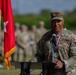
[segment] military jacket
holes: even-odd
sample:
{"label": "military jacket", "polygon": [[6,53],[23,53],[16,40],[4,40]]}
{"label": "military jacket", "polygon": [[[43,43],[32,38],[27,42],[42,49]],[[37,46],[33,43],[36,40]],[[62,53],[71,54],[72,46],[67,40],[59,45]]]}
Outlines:
{"label": "military jacket", "polygon": [[20,33],[20,34],[18,38],[17,37],[18,43],[23,49],[23,46],[27,46],[25,47],[29,46],[29,41],[30,39],[29,34],[30,33],[26,32],[27,33],[24,32]]}
{"label": "military jacket", "polygon": [[37,43],[39,40],[43,35],[43,34],[47,32],[47,29],[43,28],[44,29],[37,29],[37,36],[38,34],[37,39]]}
{"label": "military jacket", "polygon": [[[70,31],[66,29],[65,28],[60,36],[60,38],[58,44],[58,52],[60,59],[58,60],[64,61],[65,65],[65,69],[67,73],[67,75],[70,73],[72,73],[72,71],[75,72],[76,70],[75,71],[76,61],[76,35],[75,35]],[[39,42],[38,41],[37,48],[37,52],[36,57],[39,62],[48,61],[52,61],[52,54],[53,56],[52,49],[52,42],[51,44],[52,39],[52,35],[53,33],[51,29],[50,31],[49,31],[43,35]],[[49,51],[50,53],[50,58],[49,55]]]}

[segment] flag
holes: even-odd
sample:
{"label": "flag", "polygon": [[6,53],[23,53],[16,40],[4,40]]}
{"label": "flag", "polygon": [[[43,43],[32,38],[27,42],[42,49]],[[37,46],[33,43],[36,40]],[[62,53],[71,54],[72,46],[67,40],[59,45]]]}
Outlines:
{"label": "flag", "polygon": [[0,14],[1,16],[2,4],[2,0],[0,0]]}
{"label": "flag", "polygon": [[7,66],[8,70],[9,69],[11,65],[10,64],[10,59],[11,55],[15,52],[16,44],[15,43],[15,39],[14,26],[14,22],[13,15],[12,11],[11,2],[10,0],[2,0],[2,7],[1,12],[2,10],[2,16],[4,24],[4,61],[6,62]]}
{"label": "flag", "polygon": [[2,0],[0,0],[0,31],[1,29],[1,14],[2,4]]}

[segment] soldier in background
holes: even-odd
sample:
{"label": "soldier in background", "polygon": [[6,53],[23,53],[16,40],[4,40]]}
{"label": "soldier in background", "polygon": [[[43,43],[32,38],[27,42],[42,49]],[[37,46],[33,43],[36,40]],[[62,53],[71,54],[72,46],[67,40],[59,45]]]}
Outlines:
{"label": "soldier in background", "polygon": [[3,52],[4,48],[3,50],[4,46],[4,34],[3,36],[4,32],[2,31],[0,31],[0,68],[3,68],[3,64],[2,66],[3,62],[3,55],[4,57]]}
{"label": "soldier in background", "polygon": [[2,31],[0,31],[0,52],[1,54],[0,55],[4,56],[3,55],[3,51],[4,39],[4,32]]}
{"label": "soldier in background", "polygon": [[38,34],[36,35],[38,35],[37,39],[37,43],[39,40],[46,31],[47,33],[47,29],[43,26],[46,24],[42,21],[40,21],[39,24],[39,29],[37,30]]}
{"label": "soldier in background", "polygon": [[18,39],[18,43],[21,48],[20,50],[19,48],[19,61],[26,61],[26,58],[29,52],[29,43],[30,39],[28,31],[28,27],[25,25],[21,25],[21,32]]}
{"label": "soldier in background", "polygon": [[36,43],[37,33],[37,29],[35,25],[33,25],[30,32],[30,47],[32,51],[32,54],[35,55],[36,51]]}
{"label": "soldier in background", "polygon": [[20,32],[20,24],[19,23],[15,23],[15,36],[17,37]]}
{"label": "soldier in background", "polygon": [[20,33],[20,24],[19,23],[15,23],[15,32],[16,44],[16,50],[12,57],[12,61],[18,61],[19,59],[19,53],[20,45],[18,44],[18,40]]}
{"label": "soldier in background", "polygon": [[44,75],[76,75],[76,35],[75,35],[70,31],[64,28],[63,27],[64,23],[63,14],[62,12],[52,12],[51,15],[51,27],[52,29],[43,35],[39,42],[38,43],[37,48],[37,52],[36,57],[38,62],[45,62],[44,69]]}

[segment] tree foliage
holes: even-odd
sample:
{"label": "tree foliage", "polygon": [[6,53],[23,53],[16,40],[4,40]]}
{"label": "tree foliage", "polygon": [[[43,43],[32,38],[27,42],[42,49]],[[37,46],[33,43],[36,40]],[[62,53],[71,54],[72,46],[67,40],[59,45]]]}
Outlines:
{"label": "tree foliage", "polygon": [[[22,15],[15,15],[14,18],[15,22],[19,22],[20,24],[24,24],[28,26],[30,29],[32,25],[36,25],[38,27],[39,20],[40,21],[44,21],[45,23],[45,27],[49,29],[50,29],[50,10],[48,9],[45,9],[41,10],[42,11],[38,14],[33,14],[33,13]],[[74,9],[74,10],[70,12],[68,10],[67,14],[64,14],[64,18],[65,22],[64,26],[67,28],[74,29],[76,28],[76,9]],[[66,13],[65,11],[64,13]]]}

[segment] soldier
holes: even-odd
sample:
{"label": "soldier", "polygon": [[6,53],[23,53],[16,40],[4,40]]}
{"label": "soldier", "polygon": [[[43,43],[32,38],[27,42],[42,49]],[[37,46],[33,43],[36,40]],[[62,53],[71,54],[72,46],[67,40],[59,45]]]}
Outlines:
{"label": "soldier", "polygon": [[47,30],[44,26],[46,24],[42,21],[40,21],[39,24],[39,29],[37,29],[37,34],[38,32],[37,37],[38,35],[37,39],[37,43],[42,36]]}
{"label": "soldier", "polygon": [[63,14],[62,12],[51,12],[51,30],[44,34],[38,43],[37,48],[37,52],[36,57],[38,62],[45,62],[44,69],[45,69],[44,74],[45,75],[76,75],[76,35],[75,35],[70,31],[64,28],[63,27],[64,23]]}
{"label": "soldier", "polygon": [[29,41],[30,39],[28,31],[28,27],[25,25],[21,25],[21,31],[20,35],[18,39],[18,43],[21,48],[19,51],[19,61],[26,61],[26,56],[30,53],[29,50]]}
{"label": "soldier", "polygon": [[18,40],[20,33],[20,24],[19,23],[15,23],[15,32],[16,44],[16,50],[14,54],[12,56],[12,61],[18,61],[19,59],[19,53],[20,45],[18,44]]}
{"label": "soldier", "polygon": [[20,32],[20,24],[19,23],[15,23],[15,34],[16,38],[17,36]]}
{"label": "soldier", "polygon": [[30,32],[30,47],[32,51],[32,54],[35,55],[36,51],[36,41],[37,33],[37,29],[35,25],[33,25]]}
{"label": "soldier", "polygon": [[3,54],[3,49],[4,51],[3,47],[4,43],[4,37],[2,29],[0,32],[0,68],[3,68],[3,57],[4,55]]}
{"label": "soldier", "polygon": [[3,48],[4,38],[3,31],[0,31],[0,55],[4,56],[3,55]]}

